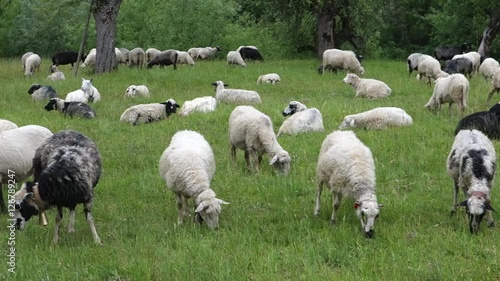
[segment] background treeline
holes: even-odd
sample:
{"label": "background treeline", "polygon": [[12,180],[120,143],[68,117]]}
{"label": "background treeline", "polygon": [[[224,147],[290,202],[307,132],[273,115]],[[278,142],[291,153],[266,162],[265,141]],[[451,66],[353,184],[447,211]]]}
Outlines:
{"label": "background treeline", "polygon": [[[186,50],[191,47],[220,45],[226,51],[235,49],[241,45],[257,45],[266,58],[312,58],[317,56],[315,49],[317,42],[317,9],[329,1],[295,0],[124,0],[120,7],[117,28],[116,47],[135,48],[133,47]],[[334,42],[336,47],[354,50],[368,58],[404,59],[411,52],[421,52],[432,54],[434,48],[440,45],[469,43],[476,51],[493,9],[498,5],[497,0],[366,0],[361,1],[337,0],[335,4]],[[77,50],[80,44],[84,25],[89,9],[89,1],[61,0],[0,0],[0,57],[20,56],[27,51],[33,51],[45,56],[60,50]],[[95,46],[95,26],[92,18],[86,50]],[[490,56],[500,58],[500,37],[492,42]]]}

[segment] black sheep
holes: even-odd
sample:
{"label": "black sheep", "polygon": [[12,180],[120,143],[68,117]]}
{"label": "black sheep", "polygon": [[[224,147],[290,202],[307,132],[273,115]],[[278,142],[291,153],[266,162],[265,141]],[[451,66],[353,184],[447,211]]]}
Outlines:
{"label": "black sheep", "polygon": [[447,60],[443,66],[443,71],[449,74],[461,73],[462,74],[471,77],[472,73],[473,67],[472,61],[466,58],[456,58],[458,59]]}
{"label": "black sheep", "polygon": [[451,60],[455,55],[462,54],[466,52],[470,49],[470,45],[466,43],[463,44],[459,46],[442,46],[435,48],[434,55],[434,57],[438,60]]}
{"label": "black sheep", "polygon": [[239,51],[241,55],[244,60],[256,60],[263,61],[264,59],[261,55],[259,51],[257,49],[249,47],[241,47]]}
{"label": "black sheep", "polygon": [[162,69],[164,66],[173,65],[175,70],[176,68],[177,70],[176,66],[178,54],[175,50],[167,50],[161,52],[154,56],[152,60],[147,63],[147,68],[149,69],[153,67],[155,65],[159,65]]}
{"label": "black sheep", "polygon": [[[52,57],[52,62],[54,66],[70,64],[73,68],[74,64],[77,60],[78,56],[78,52],[72,51],[62,51],[60,52],[56,52]],[[81,62],[85,61],[86,56],[82,52],[81,58]]]}
{"label": "black sheep", "polygon": [[480,131],[491,139],[500,139],[500,104],[497,103],[487,111],[483,111],[474,113],[464,117],[459,122],[455,130],[455,136],[460,130],[469,129],[475,129]]}

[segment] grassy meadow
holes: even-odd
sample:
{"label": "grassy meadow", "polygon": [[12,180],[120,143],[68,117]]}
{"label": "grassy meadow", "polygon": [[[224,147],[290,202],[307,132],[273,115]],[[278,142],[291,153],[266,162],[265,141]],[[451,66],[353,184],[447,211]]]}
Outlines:
{"label": "grassy meadow", "polygon": [[[434,115],[423,107],[432,94],[432,88],[408,75],[405,61],[364,61],[365,77],[383,80],[392,88],[392,95],[385,99],[373,100],[354,98],[354,88],[342,83],[345,73],[317,75],[318,60],[283,60],[249,63],[247,68],[229,66],[223,61],[201,61],[192,67],[137,69],[120,66],[117,72],[96,76],[82,69],[75,78],[70,66],[60,66],[68,80],[49,83],[45,81],[50,63],[49,58],[42,58],[41,70],[29,79],[23,76],[20,59],[0,59],[0,118],[11,120],[19,125],[38,124],[55,132],[65,129],[77,130],[95,141],[103,158],[103,174],[96,188],[93,214],[103,247],[95,246],[81,206],[77,207],[76,234],[67,234],[68,210],[64,214],[59,245],[52,245],[55,210],[48,211],[49,226],[42,228],[34,218],[23,232],[16,232],[16,274],[8,272],[7,215],[0,215],[0,244],[2,249],[0,280],[500,280],[500,248],[499,214],[495,213],[497,228],[487,228],[483,221],[479,235],[471,236],[463,209],[454,217],[449,216],[452,199],[452,181],[446,174],[446,159],[454,139],[453,131],[460,118],[455,106],[449,112],[447,105]],[[194,98],[214,94],[212,82],[220,79],[232,87],[258,91],[263,101],[257,108],[271,117],[276,133],[285,119],[281,113],[290,100],[297,100],[322,111],[325,132],[280,137],[278,141],[292,156],[292,167],[289,176],[280,176],[267,164],[257,175],[246,171],[242,151],[238,152],[237,164],[231,163],[228,136],[228,117],[235,106],[220,104],[215,112],[182,117],[175,114],[163,122],[134,126],[118,122],[121,113],[131,105],[175,99],[179,104]],[[404,108],[413,118],[414,126],[382,131],[355,130],[357,137],[372,150],[376,165],[378,201],[384,205],[375,226],[375,239],[364,239],[351,200],[342,200],[335,227],[329,224],[332,206],[330,192],[324,191],[320,216],[314,217],[316,163],[320,146],[326,135],[337,129],[345,115],[368,110],[380,106],[392,106]],[[205,136],[215,154],[217,170],[211,185],[218,197],[231,203],[222,207],[219,230],[213,231],[192,222],[177,226],[177,209],[174,194],[167,189],[158,172],[158,160],[175,132],[186,129],[195,130]],[[98,116],[92,120],[66,118],[58,112],[43,110],[45,103],[33,103],[27,91],[32,83],[51,84],[61,96],[80,87],[81,77],[92,78],[102,97],[102,101],[92,105]],[[485,105],[490,83],[478,76],[472,78],[467,114],[488,109]],[[147,84],[151,98],[124,98],[125,89],[132,84]],[[257,76],[271,72],[279,73],[283,81],[276,85],[256,84]],[[500,210],[500,192],[498,179],[493,188],[492,205]]]}

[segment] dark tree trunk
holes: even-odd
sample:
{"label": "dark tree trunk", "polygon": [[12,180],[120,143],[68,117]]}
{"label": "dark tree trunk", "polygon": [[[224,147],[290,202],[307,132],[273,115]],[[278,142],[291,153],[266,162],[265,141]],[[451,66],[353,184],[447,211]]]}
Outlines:
{"label": "dark tree trunk", "polygon": [[122,0],[95,0],[95,5],[94,16],[96,27],[96,60],[95,69],[96,73],[106,73],[117,69],[117,65],[115,51],[115,42],[116,24],[119,8]]}
{"label": "dark tree trunk", "polygon": [[489,56],[490,48],[491,45],[493,41],[500,31],[500,6],[497,6],[492,13],[490,17],[490,21],[488,25],[483,32],[483,35],[478,49],[478,53],[482,56],[487,57]]}
{"label": "dark tree trunk", "polygon": [[324,1],[326,2],[322,6],[318,8],[316,13],[317,17],[317,52],[319,57],[321,58],[324,51],[328,49],[334,48],[334,37],[336,14],[336,9],[335,0]]}

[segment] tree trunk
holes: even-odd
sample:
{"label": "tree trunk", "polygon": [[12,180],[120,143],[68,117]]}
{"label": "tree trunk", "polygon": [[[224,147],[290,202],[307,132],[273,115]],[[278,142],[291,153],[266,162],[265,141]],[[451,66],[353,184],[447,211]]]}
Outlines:
{"label": "tree trunk", "polygon": [[318,9],[316,13],[317,17],[317,52],[319,57],[321,58],[324,51],[328,49],[334,48],[334,35],[335,27],[336,9],[335,0],[331,1],[327,1]]}
{"label": "tree trunk", "polygon": [[96,0],[95,3],[94,17],[96,26],[96,58],[95,69],[96,73],[106,73],[117,69],[117,63],[115,53],[115,42],[116,24],[119,8],[122,0]]}
{"label": "tree trunk", "polygon": [[483,32],[483,34],[480,45],[479,44],[478,52],[481,56],[485,57],[489,57],[490,47],[493,41],[500,31],[500,6],[497,6],[493,12],[490,17],[490,21],[488,25]]}

